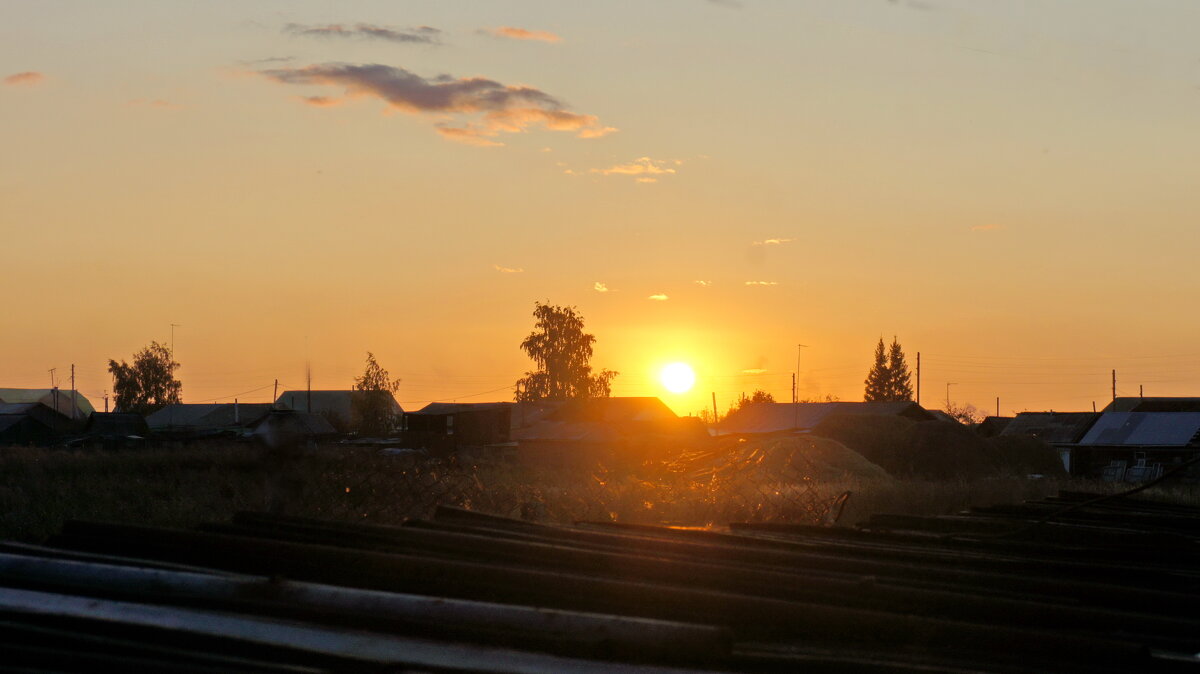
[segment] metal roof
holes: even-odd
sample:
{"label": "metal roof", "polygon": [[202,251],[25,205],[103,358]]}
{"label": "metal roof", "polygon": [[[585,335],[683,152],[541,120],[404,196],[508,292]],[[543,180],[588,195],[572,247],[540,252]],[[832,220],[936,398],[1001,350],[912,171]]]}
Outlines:
{"label": "metal roof", "polygon": [[[352,390],[314,390],[310,392],[305,390],[290,390],[282,393],[276,400],[276,405],[303,412],[310,412],[315,414],[336,415],[348,423],[354,418],[353,401],[355,396],[364,392]],[[393,414],[402,414],[403,410],[391,393],[387,394]]]}
{"label": "metal roof", "polygon": [[463,403],[432,402],[419,410],[406,413],[412,415],[445,415],[505,409],[512,409],[517,403],[509,402]]}
{"label": "metal roof", "polygon": [[1101,411],[1105,412],[1200,412],[1200,397],[1117,397]]}
{"label": "metal roof", "polygon": [[1200,435],[1200,412],[1106,412],[1099,418],[1079,443],[1083,445],[1183,446],[1191,445]]}
{"label": "metal roof", "polygon": [[[0,388],[0,402],[7,403],[42,403],[68,417],[72,417],[72,391],[68,389],[38,389]],[[82,420],[96,410],[88,399],[76,391],[74,395],[75,403],[75,417]]]}

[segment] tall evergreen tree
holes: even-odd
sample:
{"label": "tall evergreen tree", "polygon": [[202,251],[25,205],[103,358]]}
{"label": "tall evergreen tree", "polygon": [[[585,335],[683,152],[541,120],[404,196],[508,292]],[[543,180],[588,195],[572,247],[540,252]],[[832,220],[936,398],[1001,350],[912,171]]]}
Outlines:
{"label": "tall evergreen tree", "polygon": [[889,383],[888,400],[895,401],[912,401],[914,392],[911,380],[911,374],[907,365],[904,353],[895,336],[890,346],[888,356]]}
{"label": "tall evergreen tree", "polygon": [[890,370],[884,343],[881,337],[875,350],[874,362],[865,381],[864,402],[870,402],[887,401],[890,389]]}

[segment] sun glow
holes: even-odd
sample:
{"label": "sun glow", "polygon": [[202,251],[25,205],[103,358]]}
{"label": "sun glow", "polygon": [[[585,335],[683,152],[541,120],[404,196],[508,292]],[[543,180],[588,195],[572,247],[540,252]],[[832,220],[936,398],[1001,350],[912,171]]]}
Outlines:
{"label": "sun glow", "polygon": [[665,366],[660,372],[659,378],[664,387],[670,392],[678,394],[687,392],[692,388],[695,382],[695,374],[691,367],[684,363],[672,363]]}

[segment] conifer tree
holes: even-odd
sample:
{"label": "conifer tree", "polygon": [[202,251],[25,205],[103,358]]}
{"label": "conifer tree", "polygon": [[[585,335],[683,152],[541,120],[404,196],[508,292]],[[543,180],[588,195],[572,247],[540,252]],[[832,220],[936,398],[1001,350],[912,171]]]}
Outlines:
{"label": "conifer tree", "polygon": [[874,362],[865,381],[864,402],[875,402],[886,401],[890,387],[890,372],[886,350],[881,337],[875,350]]}
{"label": "conifer tree", "polygon": [[912,401],[914,392],[911,381],[911,374],[907,365],[904,353],[895,336],[890,346],[888,356],[889,383],[888,400],[895,401]]}

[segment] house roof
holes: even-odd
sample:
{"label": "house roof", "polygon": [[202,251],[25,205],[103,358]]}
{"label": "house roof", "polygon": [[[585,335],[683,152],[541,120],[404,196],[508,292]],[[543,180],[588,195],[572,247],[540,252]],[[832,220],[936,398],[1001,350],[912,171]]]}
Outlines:
{"label": "house roof", "polygon": [[836,414],[902,416],[919,420],[932,420],[933,416],[928,411],[911,401],[892,402],[833,402],[811,403],[777,403],[767,402],[749,403],[729,414],[718,426],[720,433],[770,433],[791,430],[806,430],[814,428],[827,418]]}
{"label": "house roof", "polygon": [[547,421],[568,422],[606,422],[610,423],[659,421],[679,418],[676,414],[657,397],[609,397],[605,398],[577,399],[563,401],[545,416]]}
{"label": "house roof", "polygon": [[1074,444],[1080,441],[1101,415],[1097,413],[1083,412],[1058,413],[1054,412],[1021,412],[1006,426],[1000,434],[1002,436],[1027,435],[1036,437],[1050,444]]}
{"label": "house roof", "polygon": [[[41,403],[59,412],[68,418],[72,418],[72,391],[60,389],[40,389],[0,388],[0,403]],[[76,391],[74,395],[75,418],[82,420],[95,411],[90,401]]]}
{"label": "house roof", "polygon": [[[314,390],[310,392],[305,390],[290,390],[282,393],[276,400],[276,405],[285,408],[303,412],[311,412],[315,414],[334,415],[343,419],[346,423],[350,423],[354,417],[353,399],[364,392],[352,390]],[[387,394],[393,414],[402,414],[403,410],[392,394]],[[309,409],[310,401],[311,393],[311,410]]]}
{"label": "house roof", "polygon": [[517,403],[507,402],[467,403],[456,403],[432,402],[419,410],[406,413],[412,415],[446,415],[506,409],[512,409]]}
{"label": "house roof", "polygon": [[1200,397],[1117,397],[1101,411],[1103,412],[1200,412]]}
{"label": "house roof", "polygon": [[40,402],[29,402],[27,403],[0,403],[0,414],[9,416],[26,417],[32,418],[41,424],[58,432],[66,432],[72,424],[69,417]]}
{"label": "house roof", "polygon": [[1080,442],[1085,445],[1187,446],[1193,444],[1200,444],[1200,412],[1107,412],[1102,414]]}
{"label": "house roof", "polygon": [[238,404],[232,403],[189,404],[179,403],[167,406],[147,416],[146,423],[152,429],[178,428],[183,429],[209,429],[228,428],[246,425],[270,411],[272,407],[271,403]]}
{"label": "house roof", "polygon": [[326,418],[317,414],[310,414],[289,409],[274,409],[256,419],[250,426],[253,431],[260,434],[270,427],[279,427],[297,430],[309,435],[333,435],[338,432]]}

